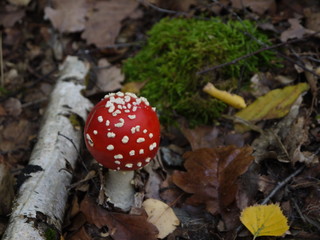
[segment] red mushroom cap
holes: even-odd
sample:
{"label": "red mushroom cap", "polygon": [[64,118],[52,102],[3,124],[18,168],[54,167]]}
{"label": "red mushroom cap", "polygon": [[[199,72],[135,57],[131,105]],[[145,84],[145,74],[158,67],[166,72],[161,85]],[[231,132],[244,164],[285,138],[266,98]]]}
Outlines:
{"label": "red mushroom cap", "polygon": [[146,98],[142,97],[138,97],[132,93],[126,93],[119,92],[106,95],[104,99],[94,106],[87,119],[84,131],[85,142],[88,149],[94,158],[105,167],[114,170],[122,170],[126,171],[135,170],[143,167],[151,161],[155,156],[159,147],[160,139],[160,124],[155,109],[150,106]]}

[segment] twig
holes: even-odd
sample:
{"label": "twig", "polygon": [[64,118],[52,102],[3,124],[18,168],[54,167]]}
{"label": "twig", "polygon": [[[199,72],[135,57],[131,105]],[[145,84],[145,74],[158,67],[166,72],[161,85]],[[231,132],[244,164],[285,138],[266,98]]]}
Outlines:
{"label": "twig", "polygon": [[147,1],[141,0],[137,1],[147,6],[152,8],[157,11],[168,14],[174,14],[182,16],[187,16],[188,14],[184,12],[182,12],[166,9],[158,7],[155,5]]}
{"label": "twig", "polygon": [[296,176],[302,172],[305,168],[305,166],[303,165],[285,179],[277,184],[277,185],[268,195],[261,203],[263,205],[269,202],[272,197],[282,188],[290,181]]}
{"label": "twig", "polygon": [[[303,165],[285,179],[282,181],[278,183],[278,184],[268,195],[261,203],[263,205],[267,204],[274,195],[290,181],[296,176],[302,172],[305,168],[305,166]],[[235,233],[236,234],[237,234],[243,229],[243,225],[242,224],[236,228]]]}
{"label": "twig", "polygon": [[201,71],[197,72],[198,75],[203,74],[216,69],[220,68],[237,63],[239,61],[255,55],[264,51],[269,50],[280,47],[287,44],[288,43],[280,43],[272,46],[264,47],[258,50],[248,54],[244,55],[229,62],[214,66]]}

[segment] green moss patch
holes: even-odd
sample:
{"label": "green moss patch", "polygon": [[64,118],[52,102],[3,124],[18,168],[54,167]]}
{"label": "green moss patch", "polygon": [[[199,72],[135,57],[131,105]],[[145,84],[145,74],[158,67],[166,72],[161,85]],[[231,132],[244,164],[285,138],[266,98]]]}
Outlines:
{"label": "green moss patch", "polygon": [[[207,20],[176,18],[177,19],[164,18],[151,29],[148,33],[149,38],[145,46],[133,57],[125,61],[123,65],[123,71],[126,77],[126,81],[147,81],[140,94],[147,98],[153,106],[156,106],[161,115],[161,119],[164,124],[173,123],[178,116],[184,116],[191,125],[206,124],[212,123],[225,110],[225,104],[202,93],[202,87],[209,81],[215,84],[222,89],[229,90],[236,87],[238,78],[249,79],[250,74],[258,71],[259,67],[267,67],[275,57],[272,52],[266,51],[240,61],[236,63],[203,75],[197,75],[196,72],[212,66],[228,62],[262,48],[257,40],[268,44],[267,36],[258,31],[254,23],[247,21],[229,21],[225,23],[219,18],[214,18]],[[253,40],[247,33],[257,39]]]}

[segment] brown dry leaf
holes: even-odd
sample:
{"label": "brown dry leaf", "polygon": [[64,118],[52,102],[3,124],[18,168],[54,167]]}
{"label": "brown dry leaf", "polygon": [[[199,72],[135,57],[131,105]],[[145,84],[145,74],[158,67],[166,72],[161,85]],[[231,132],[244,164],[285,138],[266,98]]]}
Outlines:
{"label": "brown dry leaf", "polygon": [[319,25],[320,19],[320,13],[318,11],[314,11],[314,13],[310,8],[306,8],[305,10],[304,8],[304,15],[306,19],[306,26],[307,28],[316,32],[319,32],[320,30],[320,23]]}
{"label": "brown dry leaf", "polygon": [[27,6],[30,2],[32,0],[8,0],[11,4],[19,6]]}
{"label": "brown dry leaf", "polygon": [[292,19],[288,19],[288,23],[289,22],[291,26],[286,30],[282,32],[280,38],[282,42],[285,42],[289,40],[290,39],[299,39],[303,38],[305,34],[312,33],[313,31],[306,29],[300,24],[300,20],[295,18],[290,18]]}
{"label": "brown dry leaf", "polygon": [[27,149],[29,145],[29,138],[33,132],[34,128],[34,126],[28,121],[24,119],[20,119],[20,120],[11,122],[7,125],[4,128],[1,132],[0,137],[0,150],[4,152],[10,152],[20,148],[21,149]]}
{"label": "brown dry leaf", "polygon": [[44,10],[45,14],[45,19],[49,19],[53,25],[58,31],[62,33],[67,32],[78,32],[84,30],[85,24],[85,17],[89,6],[86,0],[67,0],[69,1],[61,0],[52,0],[52,8],[47,6]]}
{"label": "brown dry leaf", "polygon": [[68,238],[68,239],[73,240],[92,240],[91,236],[87,233],[84,227],[81,227],[79,231],[78,231]]}
{"label": "brown dry leaf", "polygon": [[181,126],[181,130],[183,134],[191,145],[192,151],[201,148],[212,148],[224,145],[234,145],[240,147],[244,146],[244,140],[243,135],[235,133],[229,132],[226,133],[220,128],[209,126],[199,126],[192,129]]}
{"label": "brown dry leaf", "polygon": [[156,240],[156,236],[158,233],[157,228],[147,221],[147,215],[133,215],[117,213],[109,212],[96,204],[93,199],[92,199],[87,196],[80,204],[80,209],[82,213],[86,216],[87,220],[90,224],[93,224],[99,228],[107,226],[109,230],[109,233],[114,240],[142,240],[140,239]]}
{"label": "brown dry leaf", "polygon": [[196,150],[185,154],[185,167],[188,172],[177,171],[172,175],[173,182],[184,191],[193,195],[187,199],[186,204],[195,205],[205,204],[207,211],[213,214],[219,213],[235,201],[235,198],[238,191],[238,185],[237,183],[238,177],[245,173],[253,160],[252,154],[252,149],[249,147],[236,148],[235,146],[225,146],[227,147],[215,148],[205,148]]}
{"label": "brown dry leaf", "polygon": [[274,0],[231,0],[232,4],[233,7],[236,8],[240,9],[249,7],[253,12],[259,13],[257,14],[262,14],[268,11],[270,13],[274,13],[276,10],[276,4]]}
{"label": "brown dry leaf", "polygon": [[205,148],[216,147],[220,145],[221,145],[222,141],[218,137],[220,132],[219,129],[220,128],[208,126],[199,126],[195,128],[192,129],[181,126],[181,130],[183,134],[187,139],[191,146],[192,150],[195,150],[201,148]]}
{"label": "brown dry leaf", "polygon": [[99,93],[106,92],[111,92],[117,90],[121,88],[121,83],[124,79],[124,76],[119,68],[115,66],[110,64],[107,60],[107,59],[102,58],[104,59],[99,59],[98,64],[97,76],[97,80],[95,83],[94,87],[86,92],[86,95],[89,96]]}
{"label": "brown dry leaf", "polygon": [[7,114],[12,116],[16,117],[20,115],[22,111],[22,106],[20,100],[16,98],[9,98],[9,99],[5,101],[4,106],[5,109]]}
{"label": "brown dry leaf", "polygon": [[181,11],[185,12],[188,11],[191,5],[196,5],[198,1],[196,0],[177,0],[173,1],[163,0],[146,0],[146,1],[159,7],[165,9],[173,10],[177,11]]}
{"label": "brown dry leaf", "polygon": [[85,25],[85,31],[81,34],[82,38],[86,40],[88,44],[95,44],[96,46],[101,48],[110,45],[114,44],[115,40],[118,35],[121,28],[121,21],[130,15],[136,9],[138,5],[138,1],[132,0],[113,0],[109,1],[96,1],[93,6],[91,10],[87,14],[88,19]]}
{"label": "brown dry leaf", "polygon": [[23,9],[10,5],[3,6],[1,3],[0,8],[1,8],[0,17],[0,25],[4,26],[5,28],[9,28],[13,26],[14,26],[14,24],[22,19],[25,15],[25,9]]}

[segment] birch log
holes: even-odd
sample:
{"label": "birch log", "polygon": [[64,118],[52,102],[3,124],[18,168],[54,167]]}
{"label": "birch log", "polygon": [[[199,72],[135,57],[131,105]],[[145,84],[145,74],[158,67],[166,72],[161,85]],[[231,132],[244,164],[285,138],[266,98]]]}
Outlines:
{"label": "birch log", "polygon": [[3,240],[19,240],[23,239],[34,240],[38,240],[47,239],[49,235],[56,235],[59,239],[68,193],[67,189],[72,179],[72,172],[67,170],[74,167],[79,154],[78,149],[79,149],[82,136],[82,130],[74,126],[69,119],[71,115],[76,115],[85,120],[87,116],[87,112],[91,107],[91,103],[80,93],[84,88],[84,80],[88,70],[88,65],[74,57],[69,56],[62,65],[60,69],[60,76],[52,93],[51,98],[44,116],[41,129],[39,133],[38,141],[34,148],[30,159],[29,164],[26,168],[28,170],[27,179],[21,186],[15,202],[8,227],[3,237]]}

